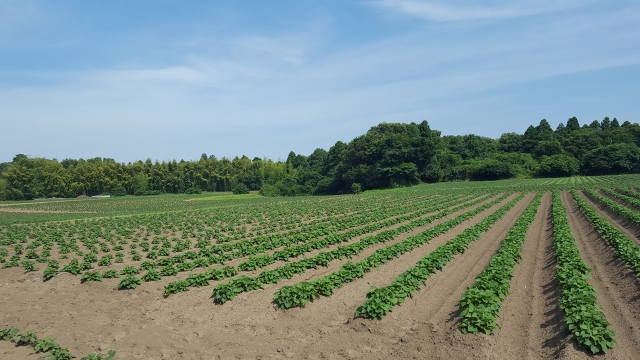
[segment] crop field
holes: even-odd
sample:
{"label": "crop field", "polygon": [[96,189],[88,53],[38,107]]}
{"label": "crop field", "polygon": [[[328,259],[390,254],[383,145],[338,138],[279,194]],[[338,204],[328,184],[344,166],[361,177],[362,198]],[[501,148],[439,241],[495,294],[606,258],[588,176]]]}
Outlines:
{"label": "crop field", "polygon": [[438,183],[351,195],[277,198],[207,194],[0,203],[0,359],[71,358],[114,359],[213,359],[217,358],[400,359],[551,359],[635,359],[640,352],[640,175]]}

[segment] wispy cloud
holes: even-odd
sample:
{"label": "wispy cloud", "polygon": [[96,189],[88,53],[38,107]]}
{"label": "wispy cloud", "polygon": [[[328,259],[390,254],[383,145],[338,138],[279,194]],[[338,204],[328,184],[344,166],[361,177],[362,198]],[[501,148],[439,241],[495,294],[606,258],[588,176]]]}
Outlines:
{"label": "wispy cloud", "polygon": [[441,22],[467,20],[494,19],[515,18],[559,11],[580,6],[579,2],[573,1],[508,1],[506,4],[493,6],[489,5],[476,6],[460,5],[451,5],[451,3],[446,3],[430,1],[410,0],[383,0],[373,2],[377,6],[393,10],[399,12],[433,21]]}
{"label": "wispy cloud", "polygon": [[[594,70],[640,64],[640,9],[568,12],[566,16],[542,16],[526,22],[484,27],[451,26],[447,23],[420,25],[390,34],[385,31],[344,45],[332,43],[330,37],[347,35],[329,26],[306,32],[288,29],[268,32],[250,29],[227,35],[205,30],[180,34],[175,45],[152,45],[145,52],[171,53],[171,57],[143,57],[129,61],[118,60],[86,69],[0,69],[0,120],[8,133],[29,134],[29,142],[20,137],[10,137],[0,143],[0,154],[37,153],[46,156],[105,156],[127,161],[142,158],[192,158],[204,151],[221,156],[243,155],[278,158],[291,150],[307,154],[317,147],[330,147],[337,139],[347,141],[379,122],[429,120],[433,127],[447,134],[468,132],[497,137],[506,127],[499,122],[509,118],[510,131],[521,131],[534,120],[547,116],[548,103],[527,92],[528,111],[515,112],[509,103],[512,93],[504,88],[525,88],[536,81],[584,71],[585,84],[569,84],[574,93],[590,88],[604,96],[587,72]],[[554,7],[545,3],[537,7],[523,1],[499,8],[494,1],[491,9],[511,9],[511,14],[530,14]],[[616,94],[634,112],[633,89],[625,93],[612,86],[605,93]],[[477,19],[481,17],[441,14],[439,19]],[[79,139],[72,142],[51,140],[56,134]],[[565,103],[569,94],[559,97],[557,103]],[[583,110],[590,104],[571,105]]]}

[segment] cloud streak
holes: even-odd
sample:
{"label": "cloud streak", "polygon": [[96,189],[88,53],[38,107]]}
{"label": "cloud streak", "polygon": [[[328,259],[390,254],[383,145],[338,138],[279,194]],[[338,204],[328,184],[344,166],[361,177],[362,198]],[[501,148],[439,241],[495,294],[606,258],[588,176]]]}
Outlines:
{"label": "cloud streak", "polygon": [[574,1],[555,1],[551,2],[545,1],[510,1],[506,5],[498,6],[471,6],[465,5],[457,6],[438,2],[413,0],[382,0],[374,2],[374,5],[383,8],[425,19],[438,22],[460,21],[467,20],[502,19],[522,17],[536,15],[564,10],[576,7],[580,5]]}

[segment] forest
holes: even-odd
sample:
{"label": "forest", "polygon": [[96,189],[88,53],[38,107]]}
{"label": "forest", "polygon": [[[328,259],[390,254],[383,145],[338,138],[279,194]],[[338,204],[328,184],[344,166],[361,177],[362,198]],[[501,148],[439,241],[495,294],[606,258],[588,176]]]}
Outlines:
{"label": "forest", "polygon": [[16,155],[10,163],[0,163],[0,200],[18,200],[51,197],[65,198],[103,194],[122,195],[153,195],[163,193],[197,193],[203,191],[241,193],[256,189],[264,196],[287,196],[356,193],[367,190],[409,186],[422,182],[473,181],[536,177],[561,177],[577,175],[605,175],[640,172],[640,124],[626,121],[620,124],[616,118],[599,120],[581,126],[577,118],[573,117],[553,130],[545,118],[536,126],[530,125],[523,134],[505,133],[497,139],[474,135],[442,136],[440,131],[431,129],[426,120],[418,124],[382,123],[347,143],[338,140],[328,151],[318,148],[308,156],[291,152],[285,161],[275,161],[265,158],[236,157],[232,159],[204,154],[196,161],[155,162],[150,159],[124,164],[108,158],[64,159],[31,158],[22,154]]}

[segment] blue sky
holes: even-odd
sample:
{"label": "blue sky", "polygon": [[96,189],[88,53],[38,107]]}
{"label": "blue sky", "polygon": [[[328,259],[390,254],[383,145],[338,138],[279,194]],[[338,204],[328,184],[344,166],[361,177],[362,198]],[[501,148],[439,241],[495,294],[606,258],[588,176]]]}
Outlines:
{"label": "blue sky", "polygon": [[198,159],[202,153],[231,157],[236,156],[286,158],[289,150],[308,155],[318,146],[327,149],[339,140],[348,141],[381,122],[418,122],[425,120],[445,135],[476,134],[496,138],[505,132],[522,132],[545,117],[553,127],[575,115],[582,124],[607,116],[634,122],[640,121],[640,4],[636,0],[620,1],[511,0],[505,1],[382,0],[378,1],[54,1],[0,0],[0,161],[10,161],[16,153],[57,159],[107,157],[123,162],[148,159]]}

